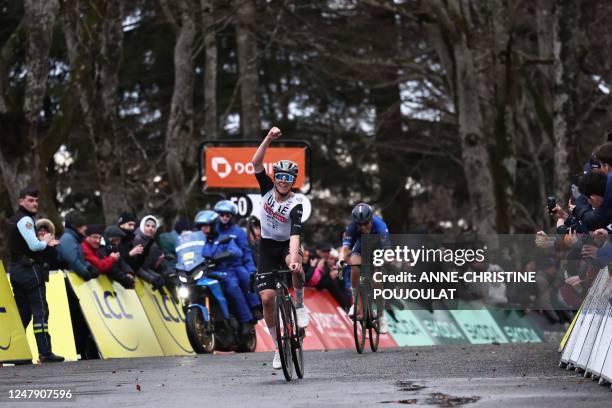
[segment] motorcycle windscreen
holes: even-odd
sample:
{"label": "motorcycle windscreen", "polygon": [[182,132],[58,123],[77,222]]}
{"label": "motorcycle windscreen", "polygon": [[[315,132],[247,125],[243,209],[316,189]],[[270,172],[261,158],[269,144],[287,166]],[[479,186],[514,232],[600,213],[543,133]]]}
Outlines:
{"label": "motorcycle windscreen", "polygon": [[194,267],[198,265],[203,261],[202,252],[205,242],[205,237],[203,233],[199,231],[182,234],[177,240],[176,252],[177,260],[175,267],[177,270],[181,270],[187,272],[191,271]]}

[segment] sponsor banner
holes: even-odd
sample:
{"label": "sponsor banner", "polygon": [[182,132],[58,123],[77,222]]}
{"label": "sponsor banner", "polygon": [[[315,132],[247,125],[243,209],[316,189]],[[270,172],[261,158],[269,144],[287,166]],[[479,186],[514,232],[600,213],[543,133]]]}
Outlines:
{"label": "sponsor banner", "polygon": [[[165,356],[179,356],[195,354],[191,346],[187,336],[185,322],[185,316],[181,304],[176,302],[166,293],[162,294],[158,291],[153,289],[151,285],[138,278],[136,281],[135,291],[141,303],[147,317],[163,351]],[[113,282],[113,286],[116,291],[123,289],[118,283]]]}
{"label": "sponsor banner", "polygon": [[542,336],[524,314],[519,315],[519,312],[512,310],[500,311],[502,310],[489,310],[489,312],[499,327],[500,327],[509,343],[540,343],[544,340]]}
{"label": "sponsor banner", "polygon": [[354,348],[354,342],[352,325],[349,325],[345,319],[338,313],[337,307],[337,303],[327,291],[320,291],[310,288],[305,288],[304,303],[309,313],[310,322],[309,326],[306,330],[307,336],[305,340],[305,347],[309,345],[309,349],[331,349]]}
{"label": "sponsor banner", "polygon": [[409,310],[393,310],[387,312],[390,333],[398,346],[418,346],[433,345],[436,343],[429,336],[426,330],[416,316]]}
{"label": "sponsor banner", "polygon": [[[52,349],[55,354],[63,356],[66,361],[76,361],[78,360],[73,332],[72,322],[69,307],[65,283],[65,277],[63,271],[50,272],[49,281],[46,285],[46,298],[49,309],[48,327],[51,338]],[[38,351],[32,324],[29,324],[26,333],[28,342],[33,355],[33,362],[38,363]]]}
{"label": "sponsor banner", "polygon": [[68,272],[69,281],[78,299],[79,303],[102,358],[121,358],[163,356],[163,351],[147,318],[138,296],[134,290],[126,290],[118,285],[114,287],[109,279],[104,275],[86,282],[73,272]]}
{"label": "sponsor banner", "polygon": [[[601,281],[602,277],[601,270],[595,279],[592,286],[584,300],[579,314],[574,327],[571,333],[561,356],[560,361],[563,363],[574,363],[576,359],[572,360],[572,356],[576,353],[575,358],[577,359],[589,326],[590,322],[585,321],[586,311],[589,307],[591,303],[595,289]],[[603,269],[607,271],[607,268]]]}
{"label": "sponsor banner", "polygon": [[28,360],[32,359],[26,336],[14,299],[7,275],[2,262],[0,262],[0,326],[3,330],[0,330],[0,362]]}
{"label": "sponsor banner", "polygon": [[488,310],[483,309],[481,310],[451,310],[450,313],[457,322],[463,331],[465,335],[471,344],[486,344],[495,342],[498,343],[508,343],[508,341]]}
{"label": "sponsor banner", "polygon": [[[379,336],[379,348],[389,348],[398,347],[398,345],[390,333],[384,334],[381,333]],[[338,314],[341,318],[345,320],[354,336],[353,320],[349,317],[347,313],[339,306],[334,298],[326,290],[326,293],[331,297],[331,301],[336,305],[336,309]],[[369,332],[370,331],[366,330],[366,337],[369,336]],[[387,319],[389,323],[390,318],[387,312]]]}
{"label": "sponsor banner", "polygon": [[435,345],[460,344],[465,344],[469,342],[459,326],[448,311],[444,310],[435,310],[432,312],[425,310],[413,310],[411,311],[425,329],[430,338],[432,339]]}
{"label": "sponsor banner", "polygon": [[[251,159],[258,147],[225,147],[208,147],[204,148],[205,180],[206,188],[257,189],[259,185],[254,175],[254,170]],[[272,174],[272,164],[280,160],[290,160],[296,162],[300,170],[294,188],[302,188],[305,183],[306,157],[306,147],[268,147],[264,161],[264,166],[268,174]]]}

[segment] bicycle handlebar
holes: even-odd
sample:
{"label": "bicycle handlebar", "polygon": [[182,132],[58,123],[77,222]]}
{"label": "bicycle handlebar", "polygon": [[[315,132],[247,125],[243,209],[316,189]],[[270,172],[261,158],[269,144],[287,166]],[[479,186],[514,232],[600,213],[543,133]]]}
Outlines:
{"label": "bicycle handlebar", "polygon": [[289,269],[280,269],[276,270],[272,270],[267,272],[259,273],[258,271],[257,275],[264,276],[270,275],[277,274],[291,273],[292,271]]}

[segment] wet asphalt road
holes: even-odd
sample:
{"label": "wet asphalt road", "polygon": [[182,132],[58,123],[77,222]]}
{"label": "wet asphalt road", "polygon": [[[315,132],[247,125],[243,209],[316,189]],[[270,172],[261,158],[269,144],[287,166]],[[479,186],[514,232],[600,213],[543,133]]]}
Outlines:
{"label": "wet asphalt road", "polygon": [[[356,354],[354,350],[310,351],[305,353],[306,367],[305,379],[286,383],[282,373],[271,369],[272,353],[233,354],[118,360],[100,360],[37,366],[0,367],[0,406],[134,407],[138,406],[201,407],[304,407],[313,405],[341,407],[368,406],[398,406],[415,405],[435,407],[569,407],[575,408],[612,406],[612,394],[608,386],[603,386],[574,372],[558,368],[557,344],[505,345],[440,346],[381,350],[377,353]],[[71,389],[74,400],[56,403],[18,402],[8,399],[10,389]]]}

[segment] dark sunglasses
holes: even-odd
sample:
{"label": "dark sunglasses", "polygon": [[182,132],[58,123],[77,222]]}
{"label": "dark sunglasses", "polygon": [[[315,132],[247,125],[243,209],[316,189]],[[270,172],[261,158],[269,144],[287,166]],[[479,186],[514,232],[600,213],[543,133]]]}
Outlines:
{"label": "dark sunglasses", "polygon": [[293,183],[295,179],[295,176],[292,175],[287,173],[275,173],[275,175],[274,176],[276,181],[280,181],[289,183]]}

